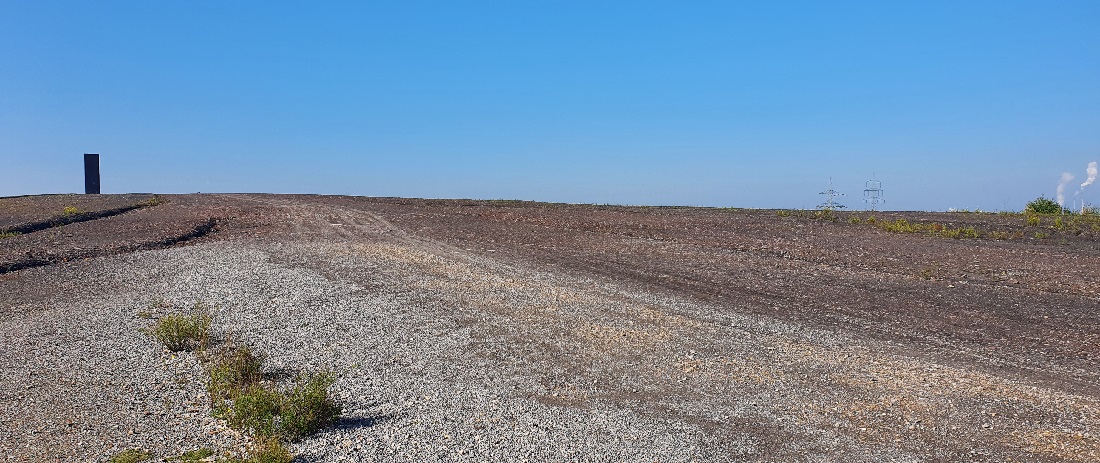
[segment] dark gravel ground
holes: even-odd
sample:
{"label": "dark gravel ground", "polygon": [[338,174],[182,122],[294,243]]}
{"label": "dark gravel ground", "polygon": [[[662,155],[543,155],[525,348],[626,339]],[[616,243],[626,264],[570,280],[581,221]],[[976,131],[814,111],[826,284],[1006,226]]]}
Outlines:
{"label": "dark gravel ground", "polygon": [[[125,447],[144,447],[164,456],[203,446],[229,452],[249,442],[208,415],[201,368],[193,357],[170,354],[142,333],[151,302],[162,298],[182,306],[201,300],[214,305],[214,328],[269,355],[270,368],[281,371],[332,369],[340,376],[332,390],[346,406],[340,424],[294,446],[302,461],[1100,461],[1100,322],[1100,239],[1090,223],[1028,225],[1024,216],[968,213],[877,213],[875,218],[974,229],[980,238],[952,239],[927,233],[892,233],[866,223],[869,212],[838,213],[835,221],[796,211],[657,208],[298,195],[183,195],[154,207],[0,240],[0,258],[13,262],[31,251],[67,257],[94,248],[94,254],[0,274],[0,376],[0,422],[0,449],[9,461],[101,461]],[[0,224],[49,218],[64,197],[0,198]],[[82,210],[110,209],[144,197],[80,197]],[[218,225],[201,236],[172,241],[213,218]]]}

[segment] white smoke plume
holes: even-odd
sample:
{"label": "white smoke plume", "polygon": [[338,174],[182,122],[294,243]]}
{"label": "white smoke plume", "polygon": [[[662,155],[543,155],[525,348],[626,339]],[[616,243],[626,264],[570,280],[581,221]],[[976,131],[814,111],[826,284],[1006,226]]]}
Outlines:
{"label": "white smoke plume", "polygon": [[1064,206],[1064,197],[1065,189],[1066,185],[1070,182],[1075,178],[1072,174],[1068,172],[1064,172],[1058,185],[1056,191],[1056,198],[1057,202],[1060,206]]}
{"label": "white smoke plume", "polygon": [[1094,161],[1088,164],[1086,171],[1088,176],[1086,181],[1080,185],[1081,190],[1082,189],[1091,184],[1094,183],[1097,178],[1098,174],[1098,162]]}

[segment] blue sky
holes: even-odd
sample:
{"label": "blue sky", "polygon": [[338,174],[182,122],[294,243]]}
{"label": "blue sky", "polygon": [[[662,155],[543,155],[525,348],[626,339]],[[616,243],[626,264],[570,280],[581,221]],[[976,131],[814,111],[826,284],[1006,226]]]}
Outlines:
{"label": "blue sky", "polygon": [[1100,1],[747,2],[586,2],[542,1],[282,3],[262,2],[65,2],[0,0],[0,196],[83,191],[82,152],[101,152],[104,192],[262,192],[536,200],[565,202],[809,208],[819,203],[830,176],[849,208],[862,208],[863,183],[873,176],[883,183],[887,209],[944,210],[948,208],[1017,209],[1041,194],[1052,198],[1063,171],[1074,175],[1066,197],[1100,204],[1100,184],[1076,194],[1088,163],[1100,159]]}

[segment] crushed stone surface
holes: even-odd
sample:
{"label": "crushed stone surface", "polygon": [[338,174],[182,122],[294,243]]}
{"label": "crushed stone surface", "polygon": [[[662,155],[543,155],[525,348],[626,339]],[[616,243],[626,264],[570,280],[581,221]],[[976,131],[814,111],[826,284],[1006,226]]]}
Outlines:
{"label": "crushed stone surface", "polygon": [[[202,365],[193,353],[171,353],[143,331],[171,306],[209,305],[216,336],[248,345],[265,356],[268,373],[335,372],[334,394],[344,406],[340,423],[291,446],[304,462],[583,461],[908,462],[949,461],[1100,462],[1096,280],[1043,286],[1042,281],[1100,273],[1096,248],[1083,238],[1066,248],[884,234],[872,228],[749,216],[745,224],[767,223],[773,230],[744,227],[714,237],[703,225],[735,212],[621,211],[589,207],[485,204],[317,196],[205,195],[235,225],[197,243],[49,265],[0,274],[0,424],[0,452],[9,462],[102,461],[127,448],[145,448],[162,458],[203,447],[223,452],[244,449],[250,441],[210,415]],[[998,264],[1017,279],[957,278],[966,265]],[[1032,311],[1074,322],[1057,338],[1051,325],[1013,318]],[[931,322],[919,324],[904,307],[880,307],[902,293],[913,309]],[[202,197],[186,199],[189,221],[204,215]],[[929,282],[918,273],[934,260],[940,274]],[[666,235],[650,221],[671,223],[681,235]],[[831,240],[853,235],[862,239],[860,247]],[[902,265],[874,264],[901,256],[913,260]],[[1072,252],[1076,261],[1059,261],[1059,254]]]}

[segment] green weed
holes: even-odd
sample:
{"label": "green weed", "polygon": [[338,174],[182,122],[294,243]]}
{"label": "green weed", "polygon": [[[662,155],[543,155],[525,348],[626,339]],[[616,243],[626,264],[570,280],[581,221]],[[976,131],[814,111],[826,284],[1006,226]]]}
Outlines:
{"label": "green weed", "polygon": [[334,423],[339,416],[341,409],[328,394],[328,389],[334,379],[328,374],[317,374],[298,379],[298,383],[289,391],[283,392],[257,382],[233,399],[233,407],[227,414],[227,421],[232,427],[241,431],[247,431],[262,437],[274,437],[289,441],[296,441]]}
{"label": "green weed", "polygon": [[169,315],[162,317],[150,331],[151,334],[171,351],[187,351],[205,348],[209,341],[209,328],[211,321],[210,317],[204,306],[196,304],[194,313],[190,315]]}
{"label": "green weed", "polygon": [[1026,222],[1028,226],[1041,226],[1041,216],[1036,213],[1028,213],[1026,216]]}
{"label": "green weed", "polygon": [[297,385],[293,388],[285,398],[280,411],[280,420],[281,434],[286,438],[293,441],[309,435],[334,423],[338,418],[341,412],[341,407],[328,395],[328,390],[334,380],[333,374],[321,373],[300,378]]}
{"label": "green weed", "polygon": [[68,217],[79,214],[80,213],[79,209],[73,206],[67,206],[63,208],[62,215]]}
{"label": "green weed", "polygon": [[20,235],[21,233],[12,231],[14,232],[0,232],[0,239],[2,239],[14,237]]}
{"label": "green weed", "polygon": [[897,233],[914,233],[920,230],[914,227],[911,223],[904,219],[898,219],[892,222],[883,222],[878,224],[878,227],[884,230]]}
{"label": "green weed", "polygon": [[128,449],[114,455],[109,459],[109,463],[137,463],[150,460],[153,458],[153,454],[141,449]]}
{"label": "green weed", "polygon": [[184,453],[177,457],[169,459],[171,461],[185,463],[197,463],[209,457],[213,456],[215,452],[213,450],[206,448],[202,448],[200,449],[192,450]]}
{"label": "green weed", "polygon": [[857,216],[853,216],[849,217],[848,222],[851,224],[859,224],[863,221]]}
{"label": "green weed", "polygon": [[822,209],[814,212],[814,218],[820,220],[826,220],[834,222],[838,221],[839,219],[835,214],[832,209]]}
{"label": "green weed", "polygon": [[262,380],[262,359],[254,355],[247,346],[241,346],[230,350],[214,359],[209,368],[210,379],[207,388],[215,416],[224,416],[229,410],[235,398]]}

